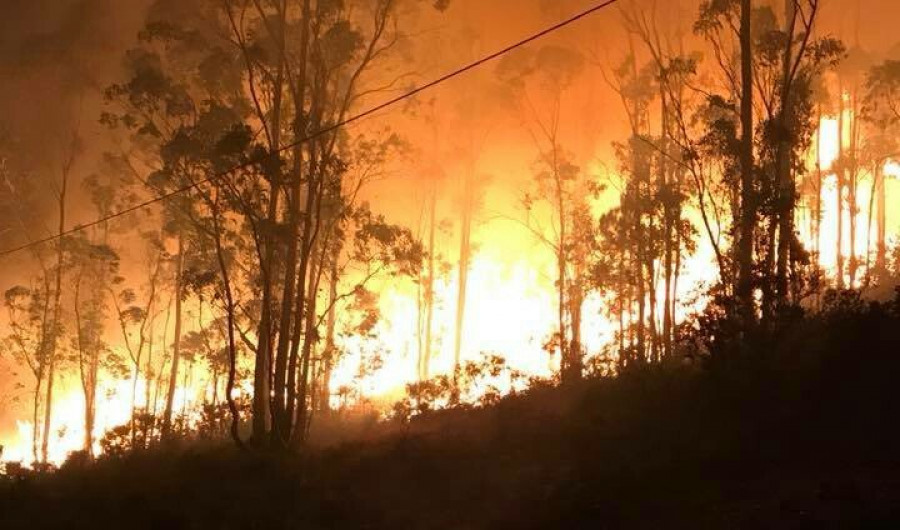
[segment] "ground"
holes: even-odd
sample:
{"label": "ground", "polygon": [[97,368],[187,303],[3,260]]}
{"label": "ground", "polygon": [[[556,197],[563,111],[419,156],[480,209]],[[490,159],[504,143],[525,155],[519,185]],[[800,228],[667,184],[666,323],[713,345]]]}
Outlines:
{"label": "ground", "polygon": [[72,464],[55,473],[0,481],[0,528],[299,528],[442,529],[569,528],[900,528],[900,428],[897,424],[900,328],[890,314],[843,319],[838,327],[825,320],[782,339],[765,354],[752,350],[747,358],[666,365],[630,371],[617,378],[589,380],[569,388],[539,387],[486,408],[433,413],[404,424],[372,424],[344,441],[310,449],[301,455],[243,454],[225,445],[189,443],[88,465]]}

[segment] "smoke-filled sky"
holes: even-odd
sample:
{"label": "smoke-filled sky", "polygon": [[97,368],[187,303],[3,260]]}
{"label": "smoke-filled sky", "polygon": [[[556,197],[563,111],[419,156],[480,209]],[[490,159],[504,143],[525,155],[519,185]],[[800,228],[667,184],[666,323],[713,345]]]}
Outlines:
{"label": "smoke-filled sky", "polygon": [[[124,50],[133,42],[150,0],[6,0],[0,22],[0,131],[15,137],[38,162],[49,169],[74,128],[80,124],[87,148],[102,141],[96,124],[99,104],[98,91],[115,80]],[[584,0],[453,0],[445,13],[411,20],[417,27],[408,28],[416,64],[409,68],[423,80],[485,53],[593,4]],[[862,47],[884,53],[897,45],[894,24],[884,22],[900,19],[900,3],[893,0],[826,0],[819,30],[840,35],[852,47],[858,39]],[[619,28],[620,20],[616,9],[609,8],[550,39],[574,47],[596,59],[616,61],[627,45]],[[591,120],[597,142],[608,144],[614,137],[621,114],[595,70],[584,77],[595,97],[611,106],[602,118]],[[627,0],[649,6],[654,3],[662,12],[681,13],[689,25],[697,6],[697,0]],[[449,100],[469,91],[478,79],[490,74],[495,66],[489,64],[482,71],[444,86],[435,93]]]}
{"label": "smoke-filled sky", "polygon": [[[14,137],[17,143],[44,171],[51,171],[74,128],[80,129],[87,151],[102,151],[102,130],[96,125],[100,102],[98,92],[116,80],[124,51],[133,43],[150,0],[6,0],[0,22],[0,133]],[[408,29],[414,64],[407,67],[422,82],[593,4],[584,0],[453,0],[446,12],[408,20],[415,26]],[[838,34],[852,47],[858,41],[863,48],[885,54],[897,45],[894,24],[884,22],[900,19],[900,3],[893,0],[825,0],[819,31]],[[617,9],[606,9],[546,41],[571,46],[587,56],[589,62],[619,60],[626,46]],[[617,137],[622,114],[593,64],[589,64],[577,97],[597,98],[590,107],[604,116],[588,116],[592,129],[589,141],[606,146]],[[435,90],[440,113],[453,113],[454,99],[478,89],[480,79],[490,78],[496,65],[487,65],[482,70]],[[629,0],[621,5],[636,2],[648,7],[653,4],[670,17],[683,17],[688,28],[696,11],[698,0]],[[487,107],[496,108],[498,101],[485,101]]]}
{"label": "smoke-filled sky", "polygon": [[143,12],[144,0],[9,0],[3,4],[3,15],[0,19],[0,75],[4,81],[0,85],[0,122],[19,138],[34,141],[58,135],[65,126],[83,114],[83,122],[97,122],[86,103],[96,102],[98,90],[114,79],[125,47],[134,39]]}

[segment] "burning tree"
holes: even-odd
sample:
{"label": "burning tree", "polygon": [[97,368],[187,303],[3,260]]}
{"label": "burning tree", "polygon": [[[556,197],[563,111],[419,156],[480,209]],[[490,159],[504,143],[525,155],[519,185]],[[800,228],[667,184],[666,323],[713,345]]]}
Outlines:
{"label": "burning tree", "polygon": [[[397,1],[379,0],[375,3],[288,1],[265,4],[241,1],[176,3],[162,0],[155,4],[141,36],[141,46],[128,53],[132,79],[107,91],[115,110],[105,116],[106,123],[129,131],[137,171],[151,174],[144,181],[155,193],[180,193],[166,205],[169,232],[177,241],[175,273],[175,336],[163,428],[170,423],[180,352],[186,259],[192,253],[215,265],[217,310],[224,314],[230,365],[226,399],[231,399],[240,340],[255,354],[252,443],[284,447],[301,442],[305,436],[316,345],[322,320],[317,311],[321,278],[338,282],[337,261],[348,243],[345,222],[359,212],[354,202],[364,178],[355,180],[347,170],[374,162],[363,157],[387,156],[395,140],[371,141],[342,132],[335,128],[367,94],[392,87],[394,81],[364,89],[364,77],[398,43]],[[380,220],[381,229],[362,236],[392,248],[403,235]],[[238,440],[238,411],[234,406],[232,434]],[[375,224],[368,222],[359,230],[374,230]],[[240,264],[258,262],[252,270]]]}
{"label": "burning tree", "polygon": [[[549,46],[536,50],[526,50],[502,59],[496,73],[511,89],[518,103],[517,108],[526,119],[526,127],[539,153],[535,169],[535,191],[525,195],[526,227],[553,252],[556,261],[557,329],[546,345],[547,351],[560,353],[562,380],[567,383],[582,378],[584,350],[581,338],[581,324],[584,298],[589,287],[587,261],[591,234],[585,227],[585,220],[590,217],[590,184],[581,168],[573,162],[564,147],[561,133],[563,100],[568,90],[584,69],[584,58],[580,53],[564,47]],[[534,106],[531,91],[536,91],[544,97],[548,108],[542,111]],[[549,210],[545,223],[534,218],[540,202]]]}
{"label": "burning tree", "polygon": [[736,229],[732,232],[735,292],[745,322],[756,322],[755,293],[761,292],[763,318],[768,322],[791,305],[802,302],[804,277],[801,273],[808,256],[796,234],[797,182],[806,170],[804,155],[809,150],[811,136],[816,127],[812,99],[816,80],[843,56],[844,47],[834,38],[814,38],[813,33],[820,3],[786,0],[783,18],[769,7],[754,7],[748,0],[742,2],[704,3],[695,29],[713,48],[718,59],[725,90],[709,96],[708,104],[718,117],[709,123],[706,143],[741,178],[730,180],[735,191],[730,205]]}

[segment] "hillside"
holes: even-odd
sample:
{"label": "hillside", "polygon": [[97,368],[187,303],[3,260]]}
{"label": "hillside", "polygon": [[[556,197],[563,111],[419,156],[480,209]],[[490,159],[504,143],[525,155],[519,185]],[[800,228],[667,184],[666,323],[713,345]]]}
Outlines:
{"label": "hillside", "polygon": [[375,424],[354,440],[307,451],[304,456],[243,455],[226,448],[193,444],[82,465],[71,463],[55,474],[25,477],[0,483],[0,528],[298,528],[449,529],[466,528],[891,528],[900,522],[900,429],[897,424],[900,331],[897,314],[887,305],[850,305],[802,322],[765,349],[754,350],[745,357],[635,370],[614,379],[591,380],[570,388],[540,387],[487,408],[435,412],[405,424]]}

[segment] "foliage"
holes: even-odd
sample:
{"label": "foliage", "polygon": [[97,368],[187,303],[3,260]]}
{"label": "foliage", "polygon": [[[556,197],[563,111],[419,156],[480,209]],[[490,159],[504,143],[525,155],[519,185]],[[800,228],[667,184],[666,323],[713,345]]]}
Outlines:
{"label": "foliage", "polygon": [[501,386],[507,387],[513,393],[525,382],[525,375],[519,371],[509,367],[504,358],[498,355],[487,355],[479,361],[466,361],[459,366],[456,374],[440,375],[428,380],[408,384],[406,388],[406,397],[393,405],[393,418],[402,422],[407,422],[412,418],[442,409],[469,408],[474,404],[483,408],[496,404],[502,396]]}

